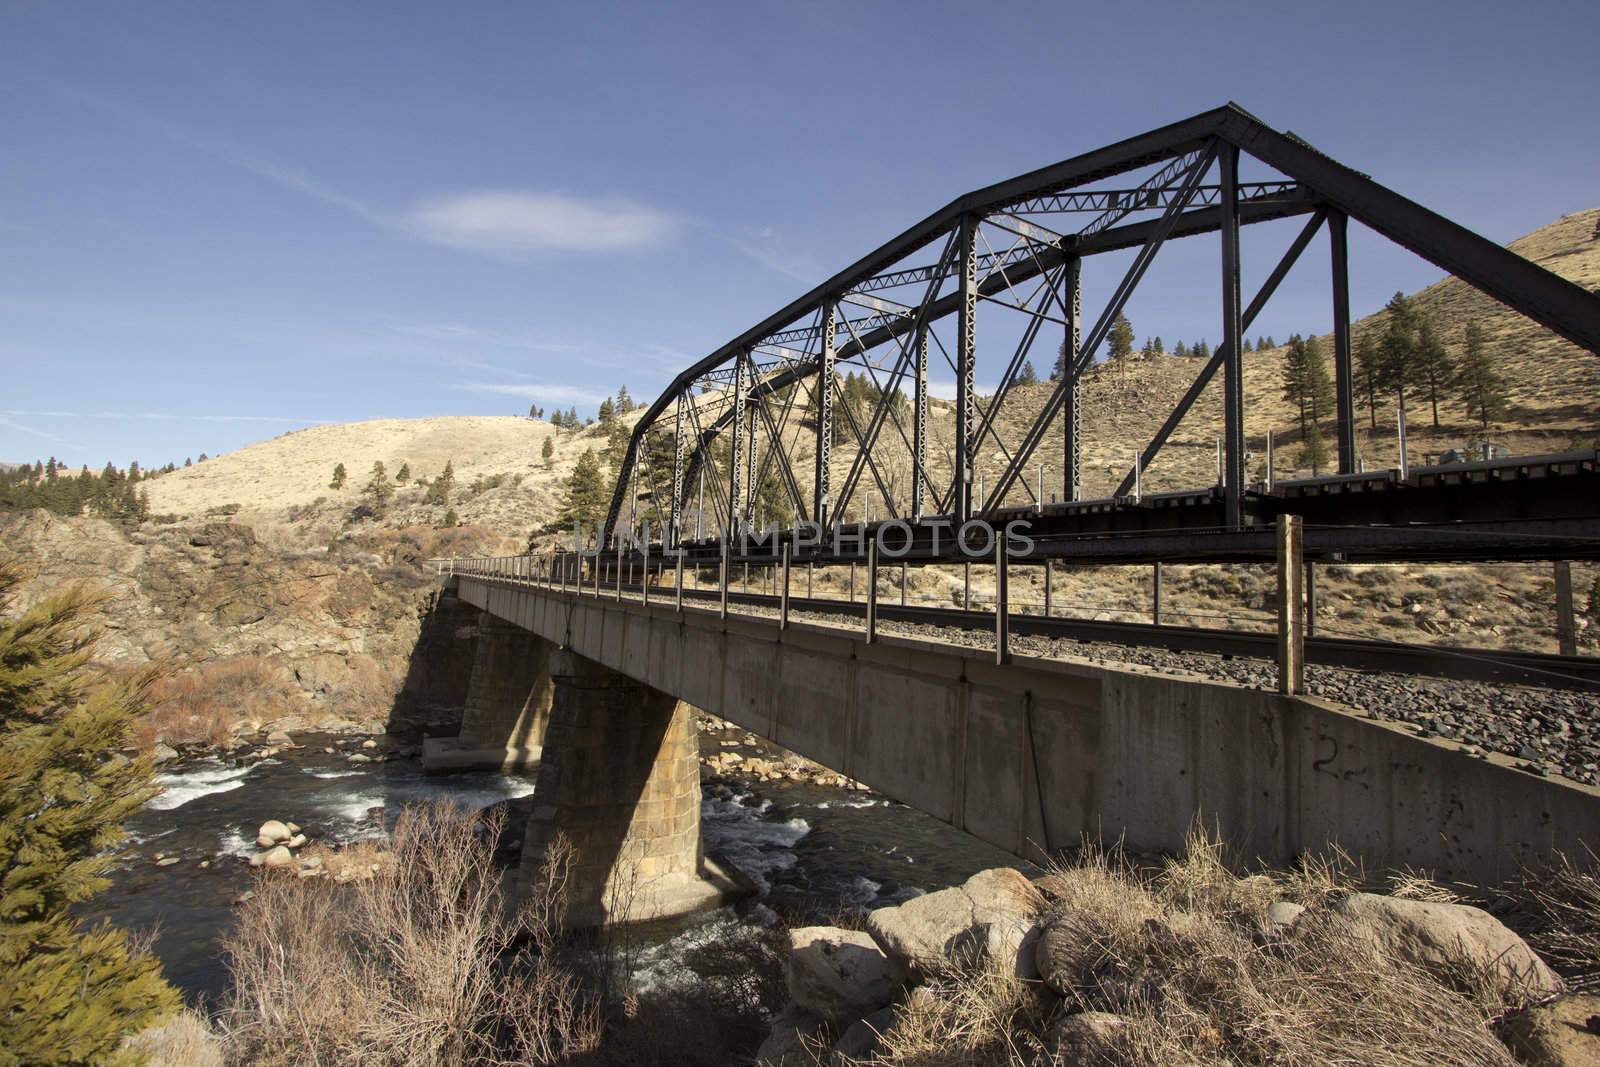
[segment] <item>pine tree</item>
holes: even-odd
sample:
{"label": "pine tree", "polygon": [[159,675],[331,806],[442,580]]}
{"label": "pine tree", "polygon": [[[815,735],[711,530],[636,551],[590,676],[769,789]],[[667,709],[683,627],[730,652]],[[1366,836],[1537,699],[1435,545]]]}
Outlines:
{"label": "pine tree", "polygon": [[333,471],[332,478],[329,484],[330,489],[338,490],[343,488],[347,482],[347,472],[345,467],[342,462],[337,464]]}
{"label": "pine tree", "polygon": [[103,922],[87,926],[70,911],[103,890],[125,822],[155,794],[151,760],[122,756],[146,710],[152,671],[103,680],[89,669],[93,599],[79,588],[57,594],[14,616],[8,611],[17,575],[8,569],[0,575],[0,673],[0,968],[0,1062],[22,1064],[112,1062],[125,1036],[159,1023],[180,1006],[179,994],[162,980],[158,960],[131,947],[126,934]]}
{"label": "pine tree", "polygon": [[1164,348],[1162,339],[1158,334],[1154,339],[1154,351],[1158,354],[1164,354]]}
{"label": "pine tree", "polygon": [[1283,363],[1283,396],[1297,407],[1302,438],[1308,437],[1310,427],[1326,414],[1332,402],[1332,385],[1319,343],[1314,337],[1306,339],[1295,333],[1287,342]]}
{"label": "pine tree", "polygon": [[1368,404],[1370,425],[1373,430],[1377,429],[1376,412],[1376,399],[1383,380],[1381,353],[1370,332],[1361,335],[1354,346],[1352,384],[1355,391],[1365,396]]}
{"label": "pine tree", "polygon": [[544,440],[541,449],[541,455],[546,469],[553,469],[554,459],[554,451],[553,438],[548,436]]}
{"label": "pine tree", "polygon": [[1019,373],[1017,384],[1021,385],[1030,386],[1038,384],[1038,380],[1036,372],[1031,361],[1025,361]]}
{"label": "pine tree", "polygon": [[428,503],[437,504],[443,506],[449,504],[450,495],[455,483],[452,461],[447,461],[446,466],[439,476],[430,483],[425,498]]}
{"label": "pine tree", "polygon": [[370,500],[374,509],[381,511],[393,495],[394,491],[382,462],[378,461],[374,463],[369,481],[363,491],[364,495]]}
{"label": "pine tree", "polygon": [[206,453],[202,452],[198,458],[198,462],[204,463],[209,458]]}
{"label": "pine tree", "polygon": [[1319,425],[1313,421],[1307,430],[1301,450],[1301,466],[1310,466],[1315,476],[1321,468],[1329,462],[1329,454]]}
{"label": "pine tree", "polygon": [[1504,381],[1498,373],[1487,349],[1483,330],[1477,322],[1469,322],[1465,330],[1464,349],[1456,379],[1456,385],[1469,417],[1477,418],[1481,427],[1487,430],[1491,421],[1503,418],[1508,411],[1508,399]]}
{"label": "pine tree", "polygon": [[1245,355],[1251,353],[1253,350],[1252,342],[1247,338],[1245,338],[1242,345],[1242,351]]}
{"label": "pine tree", "polygon": [[617,414],[622,415],[630,414],[636,407],[628,392],[626,385],[621,385],[617,391],[615,410]]}
{"label": "pine tree", "polygon": [[395,483],[402,485],[407,484],[411,479],[411,474],[408,462],[403,462],[402,466],[395,476]]}
{"label": "pine tree", "polygon": [[1430,402],[1433,428],[1439,429],[1439,404],[1440,394],[1453,385],[1455,370],[1453,361],[1434,328],[1430,316],[1418,310],[1417,358],[1416,374],[1421,387],[1426,389]]}
{"label": "pine tree", "polygon": [[437,528],[454,528],[459,526],[459,517],[453,508],[446,511],[439,523]]}
{"label": "pine tree", "polygon": [[582,425],[576,411],[575,407],[570,407],[565,418],[565,424],[567,428],[576,432]]}
{"label": "pine tree", "polygon": [[1379,343],[1379,387],[1395,395],[1401,414],[1404,414],[1407,395],[1416,391],[1425,381],[1421,369],[1421,320],[1414,305],[1401,293],[1397,292],[1386,306],[1388,318],[1384,334]]}
{"label": "pine tree", "polygon": [[567,482],[566,492],[559,511],[558,522],[563,526],[570,527],[576,525],[592,531],[604,520],[610,499],[605,487],[603,474],[593,449],[586,449],[578,461]]}
{"label": "pine tree", "polygon": [[601,424],[609,426],[613,420],[615,412],[613,403],[610,397],[606,397],[600,404],[598,413]]}
{"label": "pine tree", "polygon": [[1065,379],[1067,371],[1067,346],[1064,340],[1058,347],[1058,356],[1050,375],[1050,381],[1061,381]]}
{"label": "pine tree", "polygon": [[1177,344],[1174,350],[1174,355],[1180,357],[1188,357],[1190,353],[1186,342],[1180,340]]}
{"label": "pine tree", "polygon": [[1119,359],[1128,355],[1132,352],[1135,339],[1135,334],[1130,322],[1125,314],[1119,313],[1114,321],[1108,336],[1110,356],[1114,359]]}

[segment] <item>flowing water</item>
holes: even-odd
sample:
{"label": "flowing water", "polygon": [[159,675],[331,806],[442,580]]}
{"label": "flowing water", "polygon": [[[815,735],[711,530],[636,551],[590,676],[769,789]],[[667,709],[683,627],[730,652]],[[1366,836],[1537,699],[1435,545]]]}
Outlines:
{"label": "flowing water", "polygon": [[[170,979],[190,996],[216,1002],[227,984],[217,941],[230,922],[232,903],[251,884],[255,831],[269,818],[298,823],[313,842],[342,843],[383,836],[406,804],[444,798],[476,808],[532,794],[533,776],[484,772],[428,777],[414,758],[365,763],[349,761],[363,739],[297,735],[298,747],[269,756],[205,757],[169,764],[159,778],[166,791],[129,823],[130,841],[119,853],[111,888],[95,900],[92,912],[134,929],[157,931],[154,946]],[[791,915],[823,921],[843,908],[873,908],[958,883],[980,869],[1016,863],[1014,858],[921,813],[872,794],[789,781],[732,783],[730,788],[705,798],[701,817],[705,847],[743,872],[758,888],[758,899]],[[758,920],[769,913],[746,904],[650,926],[640,960],[643,982],[670,979],[677,954],[734,923]],[[743,731],[703,731],[705,749],[771,757],[773,750],[742,745]]]}

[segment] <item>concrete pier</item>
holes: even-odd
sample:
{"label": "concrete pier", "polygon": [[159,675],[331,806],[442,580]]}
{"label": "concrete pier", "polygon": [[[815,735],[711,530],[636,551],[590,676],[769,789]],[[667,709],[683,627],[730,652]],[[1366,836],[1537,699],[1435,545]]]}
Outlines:
{"label": "concrete pier", "polygon": [[700,835],[700,791],[695,711],[690,705],[572,652],[558,648],[547,660],[555,688],[517,886],[524,894],[536,879],[547,845],[562,833],[577,850],[569,885],[568,922],[577,927],[663,918],[712,906],[739,889],[736,882],[703,856]]}
{"label": "concrete pier", "polygon": [[424,742],[423,769],[433,772],[491,769],[526,771],[539,763],[553,692],[548,662],[554,645],[527,630],[484,612],[479,619],[477,646],[459,734],[456,738],[429,738]]}

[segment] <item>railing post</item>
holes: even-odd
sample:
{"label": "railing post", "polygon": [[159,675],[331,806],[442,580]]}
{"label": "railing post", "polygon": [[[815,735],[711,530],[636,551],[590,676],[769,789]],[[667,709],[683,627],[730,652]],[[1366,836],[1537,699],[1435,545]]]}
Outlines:
{"label": "railing post", "polygon": [[675,609],[677,613],[681,614],[683,610],[683,599],[685,575],[685,555],[680,546],[675,545],[675,549],[678,553],[676,563],[675,594]]}
{"label": "railing post", "polygon": [[1316,565],[1314,559],[1306,559],[1304,567],[1305,577],[1305,592],[1306,612],[1305,631],[1308,638],[1316,635],[1317,596],[1316,577]]}
{"label": "railing post", "polygon": [[963,610],[970,610],[971,606],[971,562],[966,560],[963,564],[963,597],[962,604]]}
{"label": "railing post", "polygon": [[849,600],[852,604],[855,598],[856,584],[856,563],[852,560],[849,565],[849,572],[848,595]]}
{"label": "railing post", "polygon": [[727,542],[722,542],[719,568],[720,572],[719,591],[719,617],[725,620],[728,614],[729,550]]}
{"label": "railing post", "polygon": [[906,562],[900,563],[900,602],[902,607],[906,606],[907,602],[907,579],[908,571]]}
{"label": "railing post", "polygon": [[1046,558],[1043,565],[1044,569],[1044,613],[1047,618],[1051,616],[1053,604],[1053,559]]}
{"label": "railing post", "polygon": [[1279,692],[1290,696],[1304,693],[1304,612],[1302,520],[1299,515],[1278,515],[1276,526],[1276,552],[1278,576],[1278,654]]}
{"label": "railing post", "polygon": [[620,541],[616,550],[615,567],[615,599],[618,603],[622,600],[623,582],[623,551]]}
{"label": "railing post", "polygon": [[648,606],[650,602],[650,571],[649,542],[647,537],[642,543],[642,601],[644,605]]}
{"label": "railing post", "polygon": [[789,603],[791,568],[791,545],[788,541],[782,544],[780,604],[780,630],[787,629],[789,621]]}
{"label": "railing post", "polygon": [[866,640],[869,645],[876,640],[877,618],[877,579],[878,557],[876,537],[868,542],[866,610]]}
{"label": "railing post", "polygon": [[813,582],[815,566],[815,561],[807,561],[807,584],[806,595],[808,599],[813,598]]}
{"label": "railing post", "polygon": [[1163,564],[1157,560],[1153,565],[1152,614],[1152,621],[1156,626],[1161,624],[1161,607],[1163,572]]}
{"label": "railing post", "polygon": [[1564,560],[1554,562],[1558,641],[1560,654],[1566,656],[1573,656],[1577,655],[1573,589],[1570,562]]}
{"label": "railing post", "polygon": [[1008,619],[1008,548],[1006,535],[1003,530],[995,536],[995,618],[996,664],[1004,664],[1010,661]]}

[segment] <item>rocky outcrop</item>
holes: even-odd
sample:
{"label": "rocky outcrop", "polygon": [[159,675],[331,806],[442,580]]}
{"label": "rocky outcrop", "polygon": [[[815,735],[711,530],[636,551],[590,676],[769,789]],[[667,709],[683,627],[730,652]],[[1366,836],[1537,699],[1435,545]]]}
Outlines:
{"label": "rocky outcrop", "polygon": [[1011,868],[1001,868],[977,873],[963,885],[918,897],[894,908],[879,909],[868,916],[867,930],[889,958],[911,975],[926,976],[953,967],[982,965],[986,960],[999,960],[1017,968],[1018,977],[1035,977],[1031,947],[1036,917],[1043,899],[1027,878]]}
{"label": "rocky outcrop", "polygon": [[1564,997],[1508,1018],[1502,1027],[1502,1035],[1507,1045],[1518,1058],[1531,1067],[1600,1067],[1600,994],[1584,994]]}

